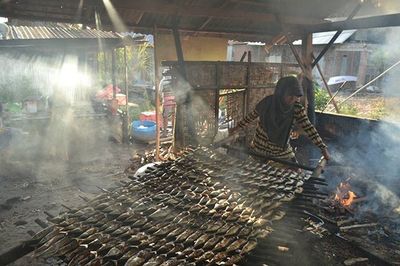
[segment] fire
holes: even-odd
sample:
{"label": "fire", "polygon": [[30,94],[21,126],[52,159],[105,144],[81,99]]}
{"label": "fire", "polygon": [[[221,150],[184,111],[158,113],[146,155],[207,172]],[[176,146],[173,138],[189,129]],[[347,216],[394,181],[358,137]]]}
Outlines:
{"label": "fire", "polygon": [[351,188],[350,184],[347,182],[341,182],[339,186],[337,187],[336,192],[334,199],[334,200],[347,207],[351,205],[357,196],[354,192],[350,190]]}

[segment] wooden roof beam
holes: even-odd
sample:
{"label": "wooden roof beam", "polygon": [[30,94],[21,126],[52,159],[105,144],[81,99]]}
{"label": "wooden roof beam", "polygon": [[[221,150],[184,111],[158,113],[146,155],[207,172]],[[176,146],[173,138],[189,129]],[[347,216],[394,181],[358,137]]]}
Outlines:
{"label": "wooden roof beam", "polygon": [[[316,64],[317,65],[320,60],[328,50],[333,44],[343,31],[344,30],[338,30],[328,43],[319,54],[314,60],[312,64],[312,68],[314,68]],[[361,3],[358,3],[350,14],[346,20],[346,21],[350,21],[356,14],[361,8]]]}
{"label": "wooden roof beam", "polygon": [[[166,4],[165,1],[154,0],[138,1],[112,0],[113,6],[118,9],[134,9],[135,11],[144,12],[174,16],[188,16],[211,17],[229,19],[231,20],[236,19],[241,19],[262,22],[268,22],[275,21],[275,15],[271,13],[252,12],[233,9],[225,9],[205,7],[200,7],[194,6],[190,7],[171,4]],[[320,22],[320,19],[289,16],[281,16],[282,20],[286,23],[291,24],[314,24]]]}
{"label": "wooden roof beam", "polygon": [[[202,30],[212,21],[213,17],[208,17],[202,24],[202,25],[197,29]],[[232,0],[225,0],[225,2],[223,2],[223,4],[218,8],[220,9],[224,8],[229,5]]]}

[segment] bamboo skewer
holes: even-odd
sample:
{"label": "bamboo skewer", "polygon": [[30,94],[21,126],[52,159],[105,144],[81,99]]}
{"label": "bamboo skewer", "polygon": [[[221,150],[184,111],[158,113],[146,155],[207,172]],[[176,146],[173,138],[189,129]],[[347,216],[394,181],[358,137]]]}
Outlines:
{"label": "bamboo skewer", "polygon": [[378,223],[369,223],[365,224],[358,224],[354,225],[346,226],[339,227],[340,231],[345,231],[355,229],[361,228],[374,227],[378,225]]}

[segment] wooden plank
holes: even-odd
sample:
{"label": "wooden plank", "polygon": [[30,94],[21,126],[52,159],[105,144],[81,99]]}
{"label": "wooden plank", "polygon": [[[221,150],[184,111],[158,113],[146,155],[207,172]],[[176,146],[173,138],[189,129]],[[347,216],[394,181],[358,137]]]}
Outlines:
{"label": "wooden plank", "polygon": [[40,240],[29,240],[23,242],[17,246],[16,246],[12,248],[0,255],[0,265],[6,265],[15,261],[29,253],[33,251],[35,248],[39,241]]}

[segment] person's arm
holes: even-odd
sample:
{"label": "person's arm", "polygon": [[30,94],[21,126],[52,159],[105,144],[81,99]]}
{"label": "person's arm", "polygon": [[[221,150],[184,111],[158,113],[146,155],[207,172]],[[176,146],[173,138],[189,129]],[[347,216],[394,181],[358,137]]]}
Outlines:
{"label": "person's arm", "polygon": [[299,103],[295,103],[295,122],[304,130],[308,137],[316,146],[320,148],[323,155],[326,159],[329,159],[330,157],[329,153],[327,149],[327,145],[325,144],[317,131],[308,118],[305,108]]}
{"label": "person's arm", "polygon": [[236,127],[232,129],[231,133],[233,134],[237,133],[248,126],[251,123],[256,119],[257,119],[259,115],[258,114],[255,108],[252,112],[251,112],[244,118],[239,122],[238,123]]}

